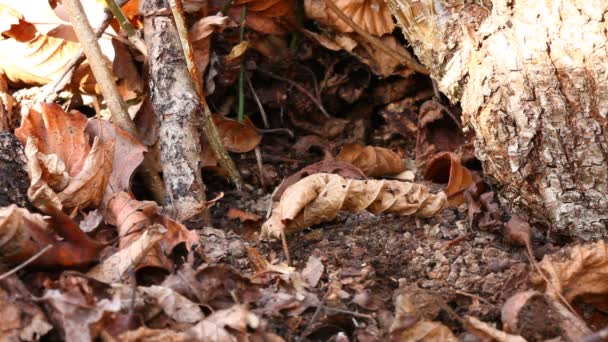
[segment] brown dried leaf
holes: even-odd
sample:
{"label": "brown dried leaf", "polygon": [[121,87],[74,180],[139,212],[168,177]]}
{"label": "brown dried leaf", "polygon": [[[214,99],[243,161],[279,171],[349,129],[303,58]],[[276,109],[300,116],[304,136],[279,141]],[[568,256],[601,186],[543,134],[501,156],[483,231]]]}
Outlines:
{"label": "brown dried leaf", "polygon": [[43,311],[34,303],[32,295],[15,274],[0,282],[0,317],[2,317],[2,328],[0,331],[0,340],[5,341],[37,341],[48,332],[54,328],[48,321]]}
{"label": "brown dried leaf", "polygon": [[167,271],[171,270],[171,264],[166,256],[180,243],[186,243],[186,250],[190,250],[193,245],[198,243],[198,234],[193,231],[189,231],[182,225],[159,213],[160,209],[154,202],[144,201],[139,201],[133,198],[127,192],[121,192],[114,195],[107,204],[109,209],[106,215],[106,221],[118,225],[119,238],[119,247],[121,250],[127,248],[137,241],[154,223],[162,225],[166,230],[163,236],[163,242],[151,248],[144,258],[140,261],[135,269],[138,270],[145,268],[156,268]]}
{"label": "brown dried leaf", "polygon": [[451,341],[458,341],[449,328],[441,323],[429,320],[422,316],[416,304],[415,292],[411,292],[407,291],[400,291],[395,298],[395,317],[389,331],[394,341],[426,341],[430,342]]}
{"label": "brown dried leaf", "polygon": [[465,316],[464,318],[465,326],[471,333],[484,340],[490,340],[500,342],[526,342],[526,339],[520,336],[516,335],[511,335],[497,329],[482,321],[481,321],[474,317],[470,316]]}
{"label": "brown dried leaf", "polygon": [[429,217],[433,216],[445,208],[447,201],[446,193],[430,194],[428,188],[420,184],[388,180],[360,180],[346,179],[338,175],[319,173],[305,178],[285,190],[279,203],[268,220],[262,227],[262,235],[269,237],[280,237],[283,232],[289,233],[303,229],[315,224],[334,220],[340,210],[355,212],[367,210],[375,214],[387,211],[399,215],[416,215],[420,217]]}
{"label": "brown dried leaf", "polygon": [[449,198],[449,206],[456,207],[465,202],[464,195],[465,190],[473,184],[473,176],[469,170],[461,164],[460,158],[456,154],[449,152],[444,152],[438,154],[431,159],[428,164],[424,173],[424,179],[438,183],[448,183],[444,191]]}
{"label": "brown dried leaf", "polygon": [[301,272],[302,276],[307,282],[311,287],[315,287],[320,279],[324,271],[324,265],[318,257],[311,255],[309,257],[305,267]]}
{"label": "brown dried leaf", "polygon": [[[391,33],[394,29],[394,24],[391,12],[386,2],[379,0],[336,0],[335,2],[339,9],[354,21],[364,31],[372,35],[381,36]],[[305,12],[308,17],[324,25],[332,27],[343,33],[354,32],[353,28],[345,22],[341,20],[335,12],[328,8],[323,0],[306,0],[304,3]]]}
{"label": "brown dried leaf", "polygon": [[289,187],[303,179],[311,175],[319,173],[326,173],[337,174],[344,178],[355,179],[366,179],[365,175],[361,170],[349,163],[339,161],[327,160],[306,166],[306,167],[284,179],[274,192],[273,197],[273,201],[279,201],[285,190]]}
{"label": "brown dried leaf", "polygon": [[437,153],[445,151],[453,152],[465,142],[461,129],[445,111],[446,108],[433,100],[424,103],[420,108],[420,112],[418,118],[418,133],[416,143],[416,165],[418,169],[423,170],[427,168],[427,164]]}
{"label": "brown dried leaf", "polygon": [[[49,224],[42,215],[28,212],[28,210],[11,205],[0,209],[0,261],[9,264],[18,264],[28,259],[44,248],[50,245],[54,246],[31,263],[35,266],[80,266],[85,265],[96,259],[103,245],[92,240],[79,229],[78,225],[60,212],[50,210],[55,216]],[[64,239],[60,240],[55,237],[55,232]]]}
{"label": "brown dried leaf", "polygon": [[[553,298],[559,300],[559,298],[555,292],[558,291],[570,302],[578,296],[585,295],[604,295],[608,293],[608,246],[605,241],[598,241],[598,242],[572,246],[562,249],[556,253],[551,255],[546,255],[539,264],[540,268],[549,280],[552,286],[546,286],[545,292]],[[532,279],[534,283],[541,285],[545,282],[540,275],[535,275]]]}
{"label": "brown dried leaf", "polygon": [[242,222],[251,221],[258,221],[262,218],[261,217],[255,214],[235,208],[232,207],[228,209],[227,216],[230,219],[237,219]]}
{"label": "brown dried leaf", "polygon": [[262,138],[261,134],[257,130],[251,121],[247,117],[243,123],[236,120],[230,119],[220,115],[214,115],[213,119],[223,143],[227,150],[231,152],[242,153],[249,152],[258,146]]}
{"label": "brown dried leaf", "polygon": [[91,269],[87,274],[90,277],[102,282],[110,284],[117,282],[121,282],[122,278],[126,271],[138,265],[154,246],[158,242],[163,238],[166,229],[159,225],[152,225],[135,241],[125,248],[114,254],[106,259],[100,264]]}
{"label": "brown dried leaf", "polygon": [[394,152],[385,148],[373,146],[365,146],[355,143],[351,143],[343,146],[340,152],[335,159],[350,163],[363,171],[367,177],[377,177],[398,174],[406,170],[405,164],[401,158]]}
{"label": "brown dried leaf", "polygon": [[145,146],[127,132],[113,124],[104,120],[93,119],[89,121],[86,130],[91,136],[98,137],[104,142],[115,141],[115,148],[112,172],[110,175],[107,189],[106,201],[111,194],[118,192],[130,190],[130,183],[131,177],[136,168],[140,165],[144,158],[144,154],[147,150]]}
{"label": "brown dried leaf", "polygon": [[582,340],[586,336],[591,334],[591,330],[576,316],[560,303],[548,296],[536,291],[526,291],[517,293],[508,299],[503,306],[502,313],[503,330],[508,333],[520,335],[527,340],[545,340],[556,339],[574,341]]}
{"label": "brown dried leaf", "polygon": [[[13,109],[16,103],[14,98],[10,95],[7,82],[4,76],[0,72],[0,132],[10,132],[15,128],[14,125],[16,121],[16,116],[14,112],[13,114]],[[1,15],[2,8],[0,6],[0,17]]]}

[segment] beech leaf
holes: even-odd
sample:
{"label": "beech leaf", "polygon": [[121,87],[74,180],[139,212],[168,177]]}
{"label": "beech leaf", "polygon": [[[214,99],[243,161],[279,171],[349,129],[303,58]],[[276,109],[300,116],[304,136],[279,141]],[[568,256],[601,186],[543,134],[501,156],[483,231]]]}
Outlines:
{"label": "beech leaf", "polygon": [[[372,35],[379,36],[391,33],[394,29],[394,24],[390,9],[385,1],[379,0],[336,0],[335,2],[338,8],[354,21],[362,30]],[[304,3],[305,12],[308,17],[322,24],[336,29],[341,32],[346,33],[354,31],[352,27],[338,17],[336,13],[326,6],[324,0],[306,0]]]}
{"label": "beech leaf", "polygon": [[340,210],[356,213],[365,210],[375,214],[385,212],[393,213],[399,215],[415,215],[421,217],[429,217],[433,216],[445,208],[447,201],[446,193],[431,194],[426,186],[420,184],[390,180],[362,180],[346,179],[336,174],[318,173],[305,178],[286,189],[271,216],[262,227],[262,236],[271,237],[280,237],[283,232],[289,233],[304,229],[312,225],[330,221],[336,218]]}
{"label": "beech leaf", "polygon": [[214,115],[213,119],[223,143],[227,150],[231,152],[242,153],[248,152],[254,149],[261,141],[262,137],[253,124],[249,119],[245,119],[243,123],[236,120],[230,119],[220,115]]}
{"label": "beech leaf", "polygon": [[438,183],[448,183],[444,191],[449,198],[449,206],[456,207],[465,202],[464,195],[465,190],[473,184],[473,176],[469,170],[461,164],[460,158],[456,154],[449,152],[443,152],[438,154],[429,161],[424,174],[424,179]]}
{"label": "beech leaf", "polygon": [[340,152],[336,157],[337,160],[344,161],[352,164],[363,171],[368,177],[375,177],[398,174],[406,170],[405,162],[394,152],[385,148],[373,146],[365,146],[355,143],[351,143],[343,146]]}

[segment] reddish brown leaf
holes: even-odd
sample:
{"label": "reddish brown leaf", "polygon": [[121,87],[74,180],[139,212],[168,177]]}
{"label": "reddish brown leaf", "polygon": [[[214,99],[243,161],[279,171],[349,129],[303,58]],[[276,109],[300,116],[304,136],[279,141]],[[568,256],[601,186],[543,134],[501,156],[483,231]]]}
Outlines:
{"label": "reddish brown leaf", "polygon": [[213,120],[218,130],[218,132],[227,150],[231,152],[244,153],[253,150],[261,141],[262,137],[253,124],[248,118],[242,123],[235,120],[224,117],[220,115],[214,115]]}
{"label": "reddish brown leaf", "polygon": [[446,189],[444,190],[449,199],[449,205],[453,207],[458,206],[464,202],[464,192],[473,182],[473,176],[469,170],[461,164],[459,157],[453,153],[445,152],[437,155],[432,159],[429,162],[424,174],[424,179],[439,183],[447,183]]}
{"label": "reddish brown leaf", "polygon": [[255,214],[231,207],[228,211],[227,216],[230,219],[237,219],[241,221],[241,222],[250,221],[258,221],[262,218],[261,217]]}

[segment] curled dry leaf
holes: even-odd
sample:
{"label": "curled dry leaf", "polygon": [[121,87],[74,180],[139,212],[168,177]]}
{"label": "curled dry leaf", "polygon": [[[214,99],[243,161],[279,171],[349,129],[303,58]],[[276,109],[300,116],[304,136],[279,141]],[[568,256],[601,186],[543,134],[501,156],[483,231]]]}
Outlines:
{"label": "curled dry leaf", "polygon": [[473,184],[473,176],[469,170],[461,164],[460,158],[456,154],[449,152],[442,152],[433,157],[429,162],[424,173],[424,179],[438,183],[448,183],[444,191],[449,198],[449,206],[456,207],[464,202],[464,191]]}
{"label": "curled dry leaf", "polygon": [[180,243],[185,243],[186,249],[189,251],[193,245],[198,243],[199,239],[197,233],[193,231],[189,231],[181,224],[163,215],[159,214],[160,209],[155,202],[145,201],[139,201],[133,198],[127,192],[121,192],[111,197],[108,203],[108,212],[105,220],[118,226],[119,242],[119,246],[120,250],[128,248],[134,243],[154,224],[161,224],[166,230],[162,243],[153,246],[143,259],[135,266],[136,271],[145,268],[156,268],[167,271],[171,270],[171,264],[166,256]]}
{"label": "curled dry leaf", "polygon": [[340,175],[341,177],[351,179],[357,179],[361,180],[366,179],[366,175],[361,170],[349,163],[340,161],[327,160],[306,166],[306,167],[284,179],[274,192],[273,197],[273,201],[279,201],[285,190],[289,187],[303,179],[311,175],[319,173],[327,173]]}
{"label": "curled dry leaf", "polygon": [[528,341],[558,339],[562,340],[577,341],[590,334],[591,330],[587,327],[585,323],[572,313],[563,305],[549,296],[536,291],[526,291],[515,294],[506,301],[502,309],[502,314],[503,330],[509,333],[520,335]]}
{"label": "curled dry leaf", "polygon": [[[336,0],[335,3],[341,11],[349,17],[362,29],[366,32],[373,35],[380,36],[391,33],[394,29],[394,24],[390,9],[385,1],[379,0]],[[323,0],[306,0],[304,3],[305,12],[308,17],[324,25],[332,27],[343,33],[354,32],[353,28],[345,22],[339,18],[335,12],[328,8]]]}
{"label": "curled dry leaf", "polygon": [[526,342],[526,339],[520,336],[516,335],[512,335],[505,332],[499,330],[492,326],[471,316],[465,316],[464,318],[465,328],[470,332],[478,337],[483,340],[490,340],[500,342]]}
{"label": "curled dry leaf", "polygon": [[336,157],[337,160],[344,161],[352,164],[364,172],[366,176],[375,177],[398,174],[406,170],[406,166],[402,159],[394,152],[385,148],[373,146],[365,146],[355,143],[351,143],[343,146],[340,152]]}
{"label": "curled dry leaf", "polygon": [[429,162],[437,153],[445,151],[455,151],[465,142],[465,138],[459,125],[451,116],[446,113],[447,108],[433,100],[425,102],[420,108],[418,119],[418,132],[416,142],[416,165],[418,169],[425,170]]}
{"label": "curled dry leaf", "polygon": [[[545,292],[551,297],[560,300],[555,291],[560,291],[564,298],[570,302],[579,296],[586,295],[606,295],[608,292],[608,246],[605,241],[598,241],[598,242],[572,246],[565,248],[554,254],[545,256],[539,264],[539,266],[549,280],[552,285],[546,287]],[[534,283],[541,285],[545,282],[540,275],[535,275],[532,279]]]}
{"label": "curled dry leaf", "polygon": [[[17,115],[13,114],[13,110],[15,103],[15,99],[10,95],[7,82],[4,76],[0,72],[0,132],[9,132],[13,130]],[[0,11],[2,11],[1,7]]]}
{"label": "curled dry leaf", "polygon": [[20,127],[15,130],[15,134],[26,147],[25,151],[28,161],[27,166],[31,181],[28,196],[33,205],[42,210],[49,205],[59,209],[72,210],[85,208],[91,206],[98,206],[101,202],[112,171],[115,145],[113,140],[102,141],[96,137],[91,147],[88,136],[84,131],[87,123],[86,116],[76,111],[67,114],[58,105],[41,103],[41,112],[31,110],[25,117]]}
{"label": "curled dry leaf", "polygon": [[[88,264],[96,260],[103,245],[91,239],[84,233],[80,229],[76,223],[62,213],[56,210],[50,210],[54,215],[53,219],[48,221],[41,215],[30,212],[26,209],[12,206],[0,208],[0,261],[9,264],[18,264],[28,259],[50,244],[51,248],[32,262],[33,266],[80,266]],[[56,237],[55,233],[62,237],[62,241]]]}
{"label": "curled dry leaf", "polygon": [[426,186],[414,183],[388,180],[362,180],[346,179],[338,175],[319,173],[305,178],[286,189],[271,216],[262,227],[262,235],[269,237],[280,237],[283,232],[289,233],[307,228],[312,225],[333,220],[337,217],[339,211],[358,212],[365,210],[375,214],[383,212],[393,213],[399,215],[415,215],[421,217],[429,217],[433,216],[445,208],[447,201],[446,193],[431,194]]}
{"label": "curled dry leaf", "polygon": [[109,283],[121,282],[123,275],[130,269],[137,266],[149,252],[163,237],[166,229],[160,225],[156,224],[151,226],[135,241],[125,248],[107,258],[100,264],[91,269],[86,275],[101,282]]}

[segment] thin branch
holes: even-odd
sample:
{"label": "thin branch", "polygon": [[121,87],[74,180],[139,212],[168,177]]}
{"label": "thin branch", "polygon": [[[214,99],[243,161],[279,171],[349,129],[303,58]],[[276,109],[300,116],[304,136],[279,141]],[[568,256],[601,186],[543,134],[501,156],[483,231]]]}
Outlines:
{"label": "thin branch", "polygon": [[349,17],[341,11],[339,7],[331,0],[325,0],[326,5],[338,15],[338,17],[351,27],[355,31],[364,38],[371,44],[393,58],[399,61],[404,65],[422,74],[429,75],[430,73],[428,69],[416,61],[407,51],[401,52],[396,51],[389,48],[380,40],[364,30]]}
{"label": "thin branch", "polygon": [[277,75],[270,71],[257,67],[257,70],[268,76],[288,83],[297,89],[309,98],[319,109],[327,118],[331,118],[331,116],[325,109],[321,101],[314,96],[305,88],[296,82],[290,79]]}
{"label": "thin branch", "polygon": [[7,278],[16,273],[20,270],[24,268],[32,262],[39,258],[41,256],[46,252],[54,246],[52,245],[48,245],[45,247],[37,253],[16,267],[5,273],[1,275],[0,276],[0,281],[1,281]]}
{"label": "thin branch", "polygon": [[[248,75],[246,74],[245,73],[245,77],[249,87],[253,95],[255,101],[260,111],[264,125],[265,129],[269,129],[269,124],[267,116],[264,108],[256,92]],[[291,133],[292,135],[293,137],[293,133]]]}
{"label": "thin branch", "polygon": [[193,58],[193,52],[185,22],[184,12],[181,0],[169,0],[170,6],[172,11],[188,69],[193,83],[199,97],[199,100],[203,108],[203,128],[211,148],[215,154],[220,164],[228,173],[231,180],[240,191],[242,181],[239,172],[224,146],[220,138],[216,127],[213,122],[211,112],[204,95],[202,81],[199,77],[200,74],[197,66]]}

